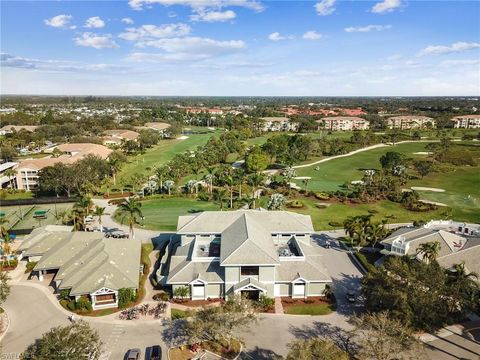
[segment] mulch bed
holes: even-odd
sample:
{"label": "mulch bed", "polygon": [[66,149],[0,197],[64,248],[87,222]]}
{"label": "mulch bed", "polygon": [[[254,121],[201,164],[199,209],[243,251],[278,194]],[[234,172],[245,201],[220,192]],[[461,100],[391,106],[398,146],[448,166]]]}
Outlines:
{"label": "mulch bed", "polygon": [[172,302],[186,306],[193,307],[200,307],[214,303],[224,302],[224,299],[216,298],[212,298],[214,299],[206,300],[183,300],[173,299]]}
{"label": "mulch bed", "polygon": [[331,304],[333,303],[326,298],[327,297],[316,296],[314,297],[308,297],[307,299],[301,298],[281,297],[282,305],[284,308],[290,306],[301,305],[322,304]]}

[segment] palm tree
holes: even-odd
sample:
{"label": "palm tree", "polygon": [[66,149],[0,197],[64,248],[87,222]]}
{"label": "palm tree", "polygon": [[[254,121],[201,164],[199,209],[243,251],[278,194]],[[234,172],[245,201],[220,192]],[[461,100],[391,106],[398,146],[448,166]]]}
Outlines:
{"label": "palm tree", "polygon": [[438,255],[441,248],[440,242],[436,241],[434,242],[429,242],[423,243],[418,246],[416,251],[417,255],[423,254],[422,255],[422,260],[427,262],[428,263],[435,261]]}
{"label": "palm tree", "polygon": [[122,220],[122,224],[125,218],[128,218],[129,230],[130,235],[131,234],[133,240],[134,238],[134,224],[138,223],[138,218],[143,216],[141,209],[141,203],[133,198],[127,198],[123,202],[119,204],[118,209],[119,209],[119,213],[123,215]]}
{"label": "palm tree", "polygon": [[111,159],[108,162],[113,179],[113,183],[115,187],[116,184],[116,174],[120,168],[121,164],[121,161],[117,158],[116,157]]}
{"label": "palm tree", "polygon": [[82,214],[83,216],[83,226],[85,231],[86,231],[85,222],[85,217],[89,215],[93,208],[94,204],[91,199],[87,196],[85,196],[81,198],[74,204],[73,210],[78,212],[76,213],[78,214]]}
{"label": "palm tree", "polygon": [[8,177],[10,184],[10,186],[14,189],[16,188],[15,184],[17,183],[15,182],[14,181],[16,177],[16,173],[17,174],[15,170],[10,168],[11,169],[7,169],[4,173],[5,176]]}
{"label": "palm tree", "polygon": [[[249,182],[252,187],[252,197],[255,199],[257,198],[257,189],[263,181],[264,179],[263,175],[259,174],[253,174],[253,175],[249,177]],[[253,209],[255,209],[256,205],[256,201],[254,200],[253,205]]]}
{"label": "palm tree", "polygon": [[100,226],[100,232],[102,232],[103,234],[102,217],[105,213],[105,207],[102,207],[96,206],[93,214],[96,216],[97,216],[98,222]]}
{"label": "palm tree", "polygon": [[6,234],[3,238],[2,247],[3,254],[5,257],[7,261],[8,267],[10,264],[9,255],[10,255],[12,248],[11,250],[11,245],[12,241],[9,234],[7,232]]}
{"label": "palm tree", "polygon": [[171,189],[172,189],[174,185],[174,181],[172,180],[166,180],[163,185],[164,185],[164,188],[166,188],[168,192],[169,197],[171,194]]}
{"label": "palm tree", "polygon": [[232,210],[233,206],[233,193],[235,182],[232,176],[229,176],[225,178],[225,183],[227,184],[228,190],[230,194],[230,207]]}
{"label": "palm tree", "polygon": [[5,225],[9,223],[9,220],[5,217],[0,217],[0,235],[2,238],[8,235],[7,229],[6,229]]}
{"label": "palm tree", "polygon": [[377,223],[371,224],[369,231],[370,242],[371,241],[372,242],[371,246],[375,248],[376,243],[385,235],[385,224],[386,223],[382,222],[381,223]]}
{"label": "palm tree", "polygon": [[302,181],[305,186],[305,192],[307,192],[308,184],[310,180],[310,178],[306,178],[302,180]]}
{"label": "palm tree", "polygon": [[220,210],[223,211],[223,207],[225,199],[227,196],[227,191],[223,188],[216,188],[213,193],[214,200],[219,202],[220,206]]}

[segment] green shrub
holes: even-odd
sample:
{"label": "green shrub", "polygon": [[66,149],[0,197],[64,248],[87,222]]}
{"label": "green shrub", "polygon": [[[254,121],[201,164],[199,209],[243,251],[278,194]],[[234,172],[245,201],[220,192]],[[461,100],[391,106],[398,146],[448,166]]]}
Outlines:
{"label": "green shrub", "polygon": [[354,255],[361,264],[366,270],[368,272],[375,270],[375,266],[373,265],[369,262],[368,261],[364,255],[358,252],[355,252]]}
{"label": "green shrub", "polygon": [[63,299],[61,301],[60,299],[60,304],[63,308],[68,309],[68,306],[69,300]]}
{"label": "green shrub", "polygon": [[189,316],[189,313],[186,311],[184,311],[176,309],[171,309],[171,318],[172,320],[181,319],[185,318]]}
{"label": "green shrub", "polygon": [[316,202],[315,207],[319,209],[324,209],[328,207],[328,205],[327,204],[317,203]]}
{"label": "green shrub", "polygon": [[136,298],[136,295],[134,290],[130,288],[122,288],[118,290],[118,306],[119,308],[123,308],[127,307],[130,303],[134,302]]}
{"label": "green shrub", "polygon": [[29,262],[26,264],[26,268],[25,273],[29,273],[33,270],[37,263],[38,262]]}
{"label": "green shrub", "polygon": [[315,195],[314,195],[316,199],[321,200],[329,200],[330,198],[331,197],[329,193],[323,192],[316,192]]}
{"label": "green shrub", "polygon": [[76,303],[75,305],[75,309],[83,312],[90,311],[92,311],[92,305],[88,299],[84,297],[80,297]]}
{"label": "green shrub", "polygon": [[74,311],[76,308],[76,304],[74,300],[72,300],[67,303],[67,307],[70,311]]}
{"label": "green shrub", "polygon": [[0,267],[12,268],[16,268],[18,264],[18,260],[16,259],[12,259],[10,260],[5,260],[0,262]]}
{"label": "green shrub", "polygon": [[267,311],[273,308],[275,303],[275,302],[274,298],[271,298],[263,294],[261,294],[258,303],[259,301],[260,306],[266,311]]}
{"label": "green shrub", "polygon": [[63,300],[63,299],[68,300],[69,300],[70,296],[70,293],[71,289],[62,289],[59,294],[59,298]]}
{"label": "green shrub", "polygon": [[334,221],[332,221],[327,224],[332,227],[337,228],[343,227],[343,224],[339,223],[341,222]]}
{"label": "green shrub", "polygon": [[188,298],[190,294],[190,288],[186,286],[179,286],[181,287],[176,287],[174,291],[173,290],[173,294],[175,298],[184,299]]}

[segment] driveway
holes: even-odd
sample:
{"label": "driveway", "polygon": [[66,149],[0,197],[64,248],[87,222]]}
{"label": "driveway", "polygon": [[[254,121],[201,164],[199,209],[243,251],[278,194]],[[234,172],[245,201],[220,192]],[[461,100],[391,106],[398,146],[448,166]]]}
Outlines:
{"label": "driveway", "polygon": [[[67,325],[69,322],[66,314],[52,304],[51,300],[40,290],[31,286],[17,285],[12,285],[11,293],[3,306],[7,312],[10,320],[10,326],[2,341],[2,346],[0,358],[17,359],[19,354],[25,350],[27,346],[53,327],[61,325]],[[157,321],[150,322],[118,321],[106,322],[100,318],[86,319],[99,332],[101,339],[104,343],[104,353],[100,360],[118,360],[123,358],[127,350],[134,347],[142,349],[142,353],[145,353],[145,349],[153,345],[161,345],[163,352],[167,349],[161,341],[162,325]]]}
{"label": "driveway", "polygon": [[[113,216],[117,207],[116,205],[112,205],[108,204],[109,200],[105,199],[92,199],[96,206],[105,207],[105,212],[106,214],[102,216],[102,224],[105,232],[106,231],[121,230],[127,233],[129,232],[129,226],[120,224],[113,220]],[[148,243],[153,242],[155,245],[159,239],[160,235],[160,231],[149,230],[136,227],[134,230],[135,238],[141,240],[142,243]],[[168,232],[162,231],[163,234],[167,234]]]}

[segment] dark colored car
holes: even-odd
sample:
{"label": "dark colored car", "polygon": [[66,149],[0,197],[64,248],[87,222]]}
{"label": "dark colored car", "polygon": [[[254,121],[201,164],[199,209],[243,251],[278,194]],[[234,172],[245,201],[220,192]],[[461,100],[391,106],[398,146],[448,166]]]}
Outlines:
{"label": "dark colored car", "polygon": [[161,347],[158,345],[154,345],[156,346],[152,346],[150,350],[150,355],[149,360],[161,360],[161,353],[162,355]]}
{"label": "dark colored car", "polygon": [[126,360],[140,360],[141,352],[141,350],[137,348],[133,349],[130,349],[127,353],[127,355]]}
{"label": "dark colored car", "polygon": [[350,290],[348,291],[347,292],[346,297],[349,302],[354,303],[356,300],[356,293],[354,291]]}

